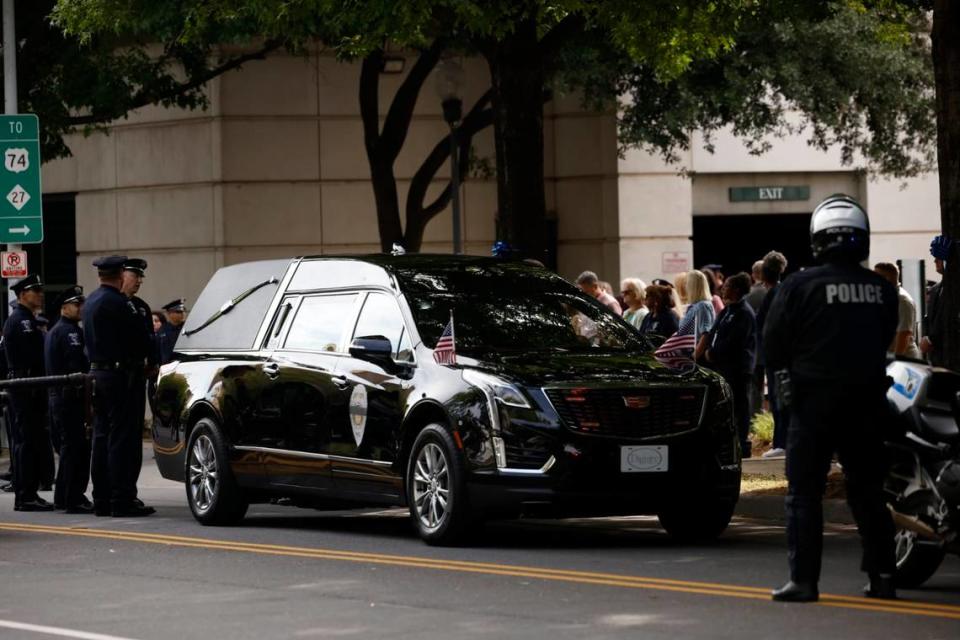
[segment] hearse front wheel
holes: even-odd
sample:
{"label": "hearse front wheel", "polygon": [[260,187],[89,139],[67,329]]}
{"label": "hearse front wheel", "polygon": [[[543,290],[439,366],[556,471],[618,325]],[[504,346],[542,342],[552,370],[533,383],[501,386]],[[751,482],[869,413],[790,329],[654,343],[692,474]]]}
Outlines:
{"label": "hearse front wheel", "polygon": [[449,431],[439,424],[429,424],[419,433],[411,449],[407,465],[406,482],[407,497],[412,520],[421,538],[430,545],[451,545],[462,540],[471,518],[466,492],[464,455],[457,447]]}
{"label": "hearse front wheel", "polygon": [[219,427],[214,421],[205,418],[198,421],[192,431],[188,441],[185,467],[186,492],[189,505],[196,520],[205,525],[228,525],[237,523],[244,517],[249,504],[244,498],[229,466],[226,443]]}

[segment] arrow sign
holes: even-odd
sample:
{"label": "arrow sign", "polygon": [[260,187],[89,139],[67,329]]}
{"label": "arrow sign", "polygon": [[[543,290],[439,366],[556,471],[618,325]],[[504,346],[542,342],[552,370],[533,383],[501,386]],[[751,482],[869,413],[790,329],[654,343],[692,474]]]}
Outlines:
{"label": "arrow sign", "polygon": [[26,235],[30,233],[30,228],[24,224],[22,227],[8,228],[9,233]]}

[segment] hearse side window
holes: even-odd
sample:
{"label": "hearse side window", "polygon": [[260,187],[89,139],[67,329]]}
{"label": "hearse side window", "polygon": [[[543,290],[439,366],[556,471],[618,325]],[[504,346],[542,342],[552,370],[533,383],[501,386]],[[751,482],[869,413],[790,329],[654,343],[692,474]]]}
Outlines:
{"label": "hearse side window", "polygon": [[378,335],[386,337],[391,343],[394,359],[410,359],[409,340],[406,344],[407,358],[400,357],[398,353],[403,343],[404,325],[403,318],[395,300],[390,296],[380,293],[370,293],[365,301],[353,334],[353,338]]}
{"label": "hearse side window", "polygon": [[357,298],[355,294],[304,297],[293,319],[284,344],[284,349],[332,352],[342,352],[342,339],[348,324],[354,318],[354,306]]}

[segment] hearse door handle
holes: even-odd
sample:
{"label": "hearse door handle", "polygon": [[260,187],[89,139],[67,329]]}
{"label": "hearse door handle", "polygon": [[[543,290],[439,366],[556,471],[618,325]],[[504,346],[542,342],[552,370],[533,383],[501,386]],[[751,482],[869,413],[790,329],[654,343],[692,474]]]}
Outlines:
{"label": "hearse door handle", "polygon": [[348,389],[351,385],[346,376],[334,376],[332,379],[334,384],[338,389],[343,390]]}
{"label": "hearse door handle", "polygon": [[271,379],[275,379],[279,376],[280,368],[277,363],[268,363],[263,366],[263,371],[267,377]]}

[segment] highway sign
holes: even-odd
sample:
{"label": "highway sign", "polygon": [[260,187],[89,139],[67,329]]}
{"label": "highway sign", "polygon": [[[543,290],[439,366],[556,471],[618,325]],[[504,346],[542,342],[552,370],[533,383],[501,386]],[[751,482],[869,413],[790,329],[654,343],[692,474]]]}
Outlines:
{"label": "highway sign", "polygon": [[28,274],[27,251],[16,251],[6,252],[0,252],[0,277],[5,278],[25,278]]}
{"label": "highway sign", "polygon": [[0,171],[0,222],[0,243],[30,244],[43,242],[40,141],[38,117],[32,114],[0,115],[0,149],[3,165]]}

